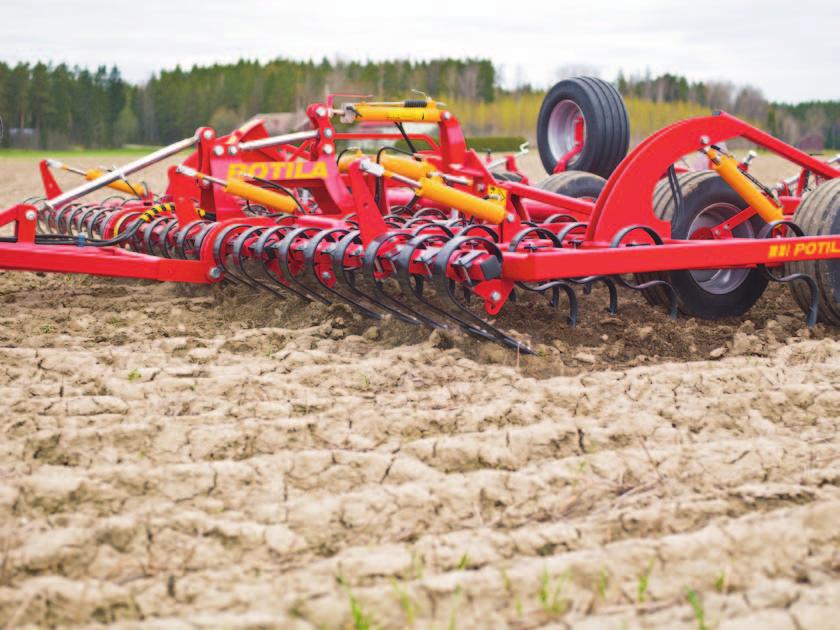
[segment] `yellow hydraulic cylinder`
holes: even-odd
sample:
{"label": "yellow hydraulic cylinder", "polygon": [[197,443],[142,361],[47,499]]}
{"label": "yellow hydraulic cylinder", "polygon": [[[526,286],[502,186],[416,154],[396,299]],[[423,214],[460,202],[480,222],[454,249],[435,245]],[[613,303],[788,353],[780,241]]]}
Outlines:
{"label": "yellow hydraulic cylinder", "polygon": [[[118,180],[108,184],[108,187],[130,195],[134,195],[142,197],[146,194],[145,186],[141,184],[132,182],[130,185],[125,181]],[[104,175],[106,173],[99,169],[92,169],[85,172],[84,176],[86,180],[91,181],[95,180]]]}
{"label": "yellow hydraulic cylinder", "polygon": [[731,188],[759,214],[764,221],[768,223],[784,219],[784,211],[774,203],[739,169],[737,160],[731,156],[720,153],[709,147],[705,151],[712,164],[712,168],[728,183]]}
{"label": "yellow hydraulic cylinder", "polygon": [[436,123],[441,121],[442,111],[431,103],[425,107],[408,107],[393,105],[388,106],[358,103],[353,105],[357,119],[362,121],[377,122],[421,122]]}
{"label": "yellow hydraulic cylinder", "polygon": [[412,179],[420,179],[431,175],[437,169],[431,164],[424,161],[419,161],[405,157],[383,154],[380,158],[380,164],[387,170]]}
{"label": "yellow hydraulic cylinder", "polygon": [[440,203],[445,206],[457,209],[465,214],[473,216],[493,224],[500,224],[504,219],[507,213],[504,207],[492,202],[451,187],[436,179],[422,178],[419,182],[419,186],[414,190],[417,195]]}
{"label": "yellow hydraulic cylinder", "polygon": [[[379,164],[386,169],[385,177],[393,173],[417,180],[429,176],[437,170],[432,164],[425,161],[419,161],[406,157],[396,156],[383,153],[379,158]],[[363,153],[359,152],[343,156],[339,162],[339,168],[340,172],[346,172],[351,164],[356,161],[367,158]]]}
{"label": "yellow hydraulic cylinder", "polygon": [[352,163],[364,158],[368,157],[360,151],[350,152],[349,151],[342,156],[338,161],[338,168],[341,173],[346,173]]}
{"label": "yellow hydraulic cylinder", "polygon": [[295,212],[299,209],[297,204],[290,196],[278,193],[250,184],[238,179],[233,179],[226,182],[224,186],[225,192],[271,208],[281,212],[291,214]]}

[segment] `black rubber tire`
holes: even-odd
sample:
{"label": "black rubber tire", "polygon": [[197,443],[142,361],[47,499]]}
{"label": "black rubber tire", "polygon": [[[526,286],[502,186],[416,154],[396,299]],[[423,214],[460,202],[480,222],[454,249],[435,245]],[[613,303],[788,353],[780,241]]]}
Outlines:
{"label": "black rubber tire", "polygon": [[[654,215],[663,221],[672,222],[674,210],[674,205],[671,191],[667,179],[660,179],[655,188],[652,203]],[[661,285],[640,291],[644,298],[653,306],[669,307],[670,303],[669,293]],[[678,181],[684,196],[696,187],[698,181],[714,174],[710,171],[694,171],[678,175]],[[635,284],[642,284],[649,281],[656,280],[668,281],[668,273],[640,273],[635,275]]]}
{"label": "black rubber tire", "polygon": [[[654,279],[668,281],[676,290],[679,312],[703,319],[717,319],[740,316],[747,312],[761,296],[766,288],[769,279],[758,269],[754,267],[738,287],[726,294],[717,294],[706,291],[695,279],[689,270],[654,273],[636,274],[636,282],[640,284]],[[716,203],[728,203],[740,209],[748,207],[746,203],[722,178],[712,171],[699,171],[679,175],[678,179],[684,199],[685,211],[679,218],[674,216],[674,200],[667,180],[661,180],[654,191],[653,208],[657,217],[672,224],[672,238],[685,239],[689,237],[688,230],[693,220],[703,210]],[[668,306],[670,302],[669,294],[663,287],[659,286],[641,291],[648,302],[655,306]],[[757,235],[765,224],[758,215],[751,219],[753,233]]]}
{"label": "black rubber tire", "polygon": [[558,158],[552,153],[549,143],[549,119],[556,106],[566,99],[576,104],[584,118],[586,129],[583,150],[569,162],[568,170],[584,170],[607,178],[627,154],[630,138],[629,119],[623,99],[614,86],[600,79],[589,77],[577,77],[560,81],[551,88],[542,102],[537,123],[537,142],[542,163],[548,174],[553,174]]}
{"label": "black rubber tire", "polygon": [[548,177],[537,184],[537,188],[574,198],[585,198],[594,200],[598,198],[606,183],[605,179],[598,175],[582,171],[565,171]]}
{"label": "black rubber tire", "polygon": [[519,182],[523,180],[523,176],[521,174],[508,171],[497,171],[492,173],[493,177],[498,180],[505,181]]}
{"label": "black rubber tire", "polygon": [[[809,236],[840,234],[840,179],[834,179],[823,183],[804,197],[794,214],[793,221]],[[840,260],[835,259],[795,261],[785,264],[785,274],[800,273],[808,274],[816,280],[819,290],[818,321],[835,326],[840,326]],[[810,306],[808,289],[802,281],[789,283],[790,290],[795,300],[802,310],[807,313]]]}

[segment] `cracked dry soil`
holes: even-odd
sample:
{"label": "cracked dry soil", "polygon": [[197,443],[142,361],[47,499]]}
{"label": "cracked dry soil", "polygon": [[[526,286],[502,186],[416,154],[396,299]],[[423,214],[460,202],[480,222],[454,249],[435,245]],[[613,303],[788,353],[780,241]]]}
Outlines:
{"label": "cracked dry soil", "polygon": [[[833,628],[840,612],[840,344],[836,330],[804,330],[801,316],[784,290],[772,289],[745,322],[672,321],[624,292],[618,317],[603,314],[603,295],[584,298],[580,328],[569,331],[561,321],[518,316],[540,345],[540,357],[521,357],[487,344],[362,320],[342,307],[300,306],[230,288],[193,288],[104,279],[7,273],[0,275],[0,626],[89,627],[111,622],[127,628],[346,628],[364,620],[386,628],[637,628],[757,628]],[[35,178],[20,175],[31,191]]]}

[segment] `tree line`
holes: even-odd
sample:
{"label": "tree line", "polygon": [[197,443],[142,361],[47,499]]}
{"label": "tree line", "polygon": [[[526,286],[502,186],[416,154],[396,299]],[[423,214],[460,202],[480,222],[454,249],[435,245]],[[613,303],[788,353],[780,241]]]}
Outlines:
{"label": "tree line", "polygon": [[635,97],[660,103],[691,102],[715,110],[723,110],[745,119],[761,127],[770,133],[794,145],[800,145],[805,149],[840,148],[840,101],[817,101],[805,102],[794,105],[769,102],[758,89],[750,86],[740,86],[724,81],[703,81],[691,82],[682,76],[667,73],[656,77],[647,75],[626,77],[620,73],[615,84],[624,97]]}
{"label": "tree line", "polygon": [[[161,71],[139,86],[123,80],[118,68],[101,66],[94,71],[62,64],[22,63],[13,66],[0,62],[0,116],[7,130],[0,144],[38,148],[89,147],[116,147],[128,144],[164,144],[190,135],[197,127],[208,124],[224,133],[259,112],[296,111],[313,102],[323,99],[326,92],[345,92],[387,98],[404,98],[414,89],[483,112],[503,111],[508,122],[498,121],[507,133],[512,122],[530,113],[540,92],[525,84],[509,91],[500,87],[500,75],[490,60],[445,58],[431,61],[301,61],[280,58],[266,63],[244,60],[233,63]],[[791,143],[821,143],[828,147],[840,147],[840,101],[803,103],[792,105],[768,102],[757,88],[720,81],[691,81],[679,75],[629,76],[620,73],[615,82],[620,92],[651,120],[659,120],[644,103],[688,104],[733,112]],[[487,134],[499,133],[492,116],[479,126]],[[527,120],[516,133],[532,136],[535,120]],[[506,102],[504,109],[490,105],[499,100]],[[669,107],[668,111],[694,110]]]}
{"label": "tree line", "polygon": [[322,62],[279,59],[265,63],[243,60],[236,63],[160,71],[143,85],[133,85],[123,80],[117,67],[101,67],[93,72],[83,68],[54,65],[20,63],[13,67],[0,62],[0,116],[8,129],[1,143],[5,146],[26,144],[27,137],[38,148],[58,148],[74,145],[89,147],[116,147],[129,143],[152,144],[168,143],[192,134],[198,126],[209,125],[225,132],[259,112],[296,111],[313,102],[321,100],[328,91],[403,98],[414,89],[439,98],[449,97],[488,102],[495,98],[497,77],[493,64],[487,60],[446,58],[432,61]]}

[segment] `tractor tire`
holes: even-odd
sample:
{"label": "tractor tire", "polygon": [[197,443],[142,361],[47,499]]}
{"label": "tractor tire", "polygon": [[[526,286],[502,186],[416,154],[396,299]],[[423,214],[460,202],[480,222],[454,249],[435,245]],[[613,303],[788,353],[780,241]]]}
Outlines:
{"label": "tractor tire", "polygon": [[[794,214],[793,221],[809,236],[831,235],[840,234],[840,179],[834,179],[823,183],[804,197]],[[793,261],[785,264],[785,274],[802,273],[808,274],[816,280],[819,291],[818,312],[818,321],[835,326],[840,326],[840,260],[836,259]],[[788,285],[795,300],[805,314],[810,307],[809,293],[804,282],[792,282]]]}
{"label": "tractor tire", "polygon": [[591,173],[580,171],[566,171],[548,177],[537,184],[538,188],[557,194],[580,199],[596,200],[604,188],[606,181],[603,177]]}
{"label": "tractor tire", "polygon": [[559,160],[574,147],[574,120],[578,115],[584,118],[585,132],[582,150],[567,164],[567,170],[577,170],[588,171],[607,178],[627,154],[630,139],[628,114],[623,99],[614,86],[600,79],[588,77],[578,77],[560,81],[551,88],[544,99],[540,109],[537,125],[537,142],[542,163],[548,174],[553,174]]}
{"label": "tractor tire", "polygon": [[[767,285],[768,278],[757,268],[746,269],[682,270],[635,274],[637,284],[653,280],[664,280],[674,287],[680,312],[703,319],[718,319],[744,315],[762,295]],[[721,178],[711,170],[681,174],[678,178],[684,199],[684,211],[681,216],[675,216],[674,200],[667,180],[661,180],[654,191],[653,208],[657,218],[671,222],[672,239],[688,239],[698,229],[716,225],[746,208],[748,204]],[[734,229],[734,236],[744,238],[756,237],[766,223],[757,215]],[[670,302],[669,292],[660,285],[641,291],[648,302],[655,306],[668,306]]]}

